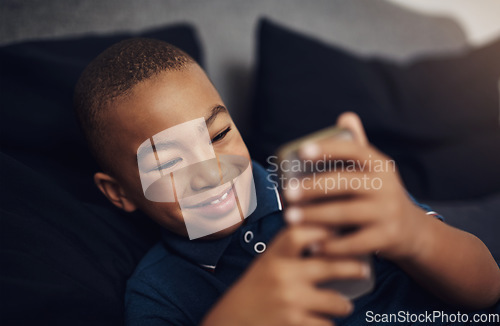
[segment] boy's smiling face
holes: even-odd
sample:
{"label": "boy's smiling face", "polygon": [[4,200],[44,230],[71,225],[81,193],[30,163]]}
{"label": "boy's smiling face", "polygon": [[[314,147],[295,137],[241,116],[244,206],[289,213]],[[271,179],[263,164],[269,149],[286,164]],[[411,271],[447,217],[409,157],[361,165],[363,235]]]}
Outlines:
{"label": "boy's smiling face", "polygon": [[[128,211],[139,209],[165,228],[182,235],[188,235],[181,208],[178,202],[157,202],[149,200],[145,197],[141,182],[146,169],[138,166],[138,148],[149,139],[163,131],[181,124],[188,126],[195,122],[201,122],[206,126],[211,147],[218,158],[228,154],[244,158],[250,162],[250,156],[242,138],[225,107],[218,93],[201,68],[195,64],[189,64],[185,69],[165,71],[134,86],[129,93],[113,101],[108,111],[105,115],[110,147],[108,159],[112,162],[113,167],[109,174],[97,173],[94,179],[102,192],[116,205]],[[207,189],[215,189],[213,183],[220,182],[223,176],[207,168],[204,172],[192,178],[184,185],[176,184],[176,196],[180,197],[186,193],[192,194]],[[173,167],[181,168],[189,162],[188,155],[178,149],[169,148],[165,152],[149,153],[150,166],[155,157],[166,163],[162,166],[168,174]],[[189,136],[194,134],[183,128],[177,134],[177,142],[180,147],[190,145]],[[216,238],[229,234],[241,225],[241,221],[205,238]],[[213,202],[219,192],[226,198],[227,188],[223,192],[221,186],[207,195]],[[205,211],[210,212],[233,209],[227,203],[225,207],[210,207]],[[198,212],[201,208],[187,198],[187,207]]]}

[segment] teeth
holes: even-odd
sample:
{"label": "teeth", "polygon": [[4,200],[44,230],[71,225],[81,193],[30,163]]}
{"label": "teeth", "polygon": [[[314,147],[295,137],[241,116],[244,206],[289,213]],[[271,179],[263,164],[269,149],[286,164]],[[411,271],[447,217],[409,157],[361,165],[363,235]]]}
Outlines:
{"label": "teeth", "polygon": [[208,205],[212,205],[217,204],[226,199],[228,195],[231,190],[231,187],[230,189],[220,197],[219,198],[208,203],[204,204],[197,205],[197,207],[200,207]]}
{"label": "teeth", "polygon": [[213,204],[217,204],[224,200],[226,198],[227,198],[229,191],[225,193],[222,196],[215,200],[210,202],[210,204],[215,205]]}

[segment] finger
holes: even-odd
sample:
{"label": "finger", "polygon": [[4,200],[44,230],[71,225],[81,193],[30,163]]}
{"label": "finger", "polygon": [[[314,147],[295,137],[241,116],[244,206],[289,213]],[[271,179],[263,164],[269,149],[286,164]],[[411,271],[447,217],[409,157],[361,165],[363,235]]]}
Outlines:
{"label": "finger", "polygon": [[372,227],[370,228],[362,229],[344,236],[330,239],[322,243],[318,250],[322,254],[334,256],[352,256],[370,254],[378,250],[382,250],[385,246],[386,238],[382,236],[379,228]]}
{"label": "finger", "polygon": [[297,263],[297,268],[304,276],[306,278],[315,283],[319,283],[335,279],[359,279],[368,278],[370,275],[370,267],[367,263],[354,258],[341,258],[337,259],[319,258],[308,258]]}
{"label": "finger", "polygon": [[291,224],[305,223],[318,224],[331,227],[348,226],[353,226],[365,224],[371,222],[376,211],[370,201],[363,198],[359,198],[356,200],[350,199],[331,202],[318,203],[307,205],[292,205],[287,208],[284,213],[285,219]]}
{"label": "finger", "polygon": [[301,178],[296,178],[287,180],[283,188],[285,198],[288,202],[295,203],[302,201],[309,201],[338,196],[363,195],[373,190],[379,190],[382,186],[383,181],[380,177],[366,173],[348,172],[342,173],[338,171],[333,173],[320,173],[308,175]]}
{"label": "finger", "polygon": [[321,317],[313,315],[308,315],[304,317],[303,321],[296,323],[297,325],[312,326],[334,326],[335,324],[334,322],[325,317]]}
{"label": "finger", "polygon": [[304,299],[306,299],[304,303],[306,306],[305,308],[311,311],[313,311],[319,314],[325,314],[331,316],[339,317],[343,317],[348,315],[352,313],[354,307],[352,303],[348,298],[336,291],[328,289],[312,288],[304,291]]}
{"label": "finger", "polygon": [[331,237],[331,231],[323,227],[315,226],[295,226],[287,227],[276,236],[268,250],[269,254],[274,255],[296,257],[300,256],[308,246],[312,245],[310,244],[321,242]]}
{"label": "finger", "polygon": [[298,152],[299,158],[313,160],[325,159],[337,160],[337,162],[343,160],[364,160],[368,158],[371,153],[370,147],[362,145],[356,142],[343,140],[343,139],[328,138],[323,140],[307,142],[300,147]]}
{"label": "finger", "polygon": [[303,165],[306,165],[308,159],[315,164],[321,163],[323,169],[327,168],[330,171],[351,171],[354,169],[360,172],[379,172],[396,171],[396,166],[395,161],[381,152],[376,148],[370,145],[363,145],[353,142],[331,139],[327,139],[315,142],[306,142],[299,150],[299,158],[304,161]]}
{"label": "finger", "polygon": [[368,140],[364,130],[363,124],[362,124],[361,120],[357,114],[353,112],[345,112],[338,117],[337,122],[337,126],[350,130],[353,133],[355,141],[359,143],[364,146],[368,145]]}

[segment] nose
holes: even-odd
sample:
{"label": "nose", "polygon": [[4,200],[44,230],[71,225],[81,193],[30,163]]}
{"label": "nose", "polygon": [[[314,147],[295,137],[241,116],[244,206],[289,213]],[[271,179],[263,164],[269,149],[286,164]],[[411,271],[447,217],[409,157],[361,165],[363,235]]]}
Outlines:
{"label": "nose", "polygon": [[205,190],[216,187],[221,185],[221,173],[217,158],[214,158],[201,163],[197,164],[197,168],[193,171],[193,175],[191,177],[191,187],[193,191],[198,191]]}

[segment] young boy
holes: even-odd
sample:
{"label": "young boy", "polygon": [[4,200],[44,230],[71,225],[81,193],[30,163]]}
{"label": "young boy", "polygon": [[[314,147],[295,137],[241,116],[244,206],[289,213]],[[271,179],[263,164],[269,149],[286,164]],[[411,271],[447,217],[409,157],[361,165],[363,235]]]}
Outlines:
{"label": "young boy", "polygon": [[[379,189],[332,189],[326,192],[305,181],[300,189],[284,189],[287,208],[283,217],[279,198],[264,169],[256,163],[250,164],[254,182],[248,182],[243,192],[235,187],[238,172],[229,178],[231,187],[223,194],[210,190],[219,187],[226,173],[220,157],[231,155],[250,162],[250,155],[221,98],[201,68],[184,52],[164,42],[144,39],[131,39],[112,46],[95,59],[84,71],[75,89],[75,108],[91,149],[104,171],[95,174],[95,184],[113,204],[128,212],[139,209],[162,226],[163,239],[145,256],[128,283],[125,301],[127,325],[332,325],[333,318],[340,324],[364,324],[369,316],[400,311],[415,313],[436,310],[456,313],[458,309],[481,309],[494,305],[500,297],[500,270],[484,244],[472,235],[449,226],[414,204],[405,191],[396,171],[344,171],[339,176],[350,179],[367,175],[381,181]],[[333,140],[307,144],[300,152],[302,158],[314,160],[330,155],[336,159],[368,161],[390,160],[368,143],[357,115],[346,113],[339,118],[338,125],[351,130],[356,138],[353,142]],[[376,288],[372,293],[356,300],[355,305],[335,290],[316,287],[320,281],[369,278],[369,268],[354,256],[377,253],[375,258]],[[213,223],[219,223],[212,213],[236,212],[237,219],[216,228],[194,240],[187,219],[191,212],[210,213]],[[214,167],[194,169],[180,178],[175,174],[193,163],[211,161],[220,163]],[[246,212],[242,207],[244,194],[251,194],[255,188],[256,206]],[[333,236],[332,227],[357,226],[357,231],[341,237]],[[189,196],[209,193],[201,203],[182,204]],[[339,178],[338,172],[324,172],[318,178]],[[152,195],[148,189],[159,180],[163,180]],[[237,199],[238,206],[230,206],[227,198]],[[144,143],[152,149],[143,156]],[[308,249],[314,253],[306,258],[303,253]],[[160,143],[158,135],[164,136]]]}

